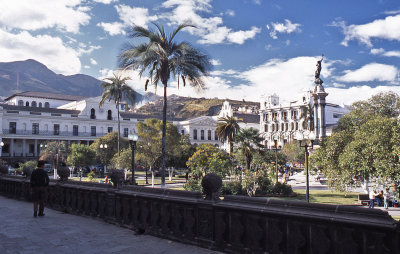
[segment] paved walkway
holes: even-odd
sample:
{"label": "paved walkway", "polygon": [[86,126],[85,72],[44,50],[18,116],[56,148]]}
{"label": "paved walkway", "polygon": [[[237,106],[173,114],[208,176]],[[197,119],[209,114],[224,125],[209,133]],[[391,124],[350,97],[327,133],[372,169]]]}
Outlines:
{"label": "paved walkway", "polygon": [[133,231],[103,222],[99,220],[62,213],[54,210],[45,209],[45,217],[41,217],[33,218],[32,204],[27,202],[10,199],[0,196],[0,254],[16,253],[27,254],[45,254],[50,253],[55,254],[74,253],[84,254],[101,253],[144,253],[148,254],[165,253],[183,254],[190,253],[194,254],[217,253],[212,251],[194,246],[179,243],[146,235],[135,235]]}

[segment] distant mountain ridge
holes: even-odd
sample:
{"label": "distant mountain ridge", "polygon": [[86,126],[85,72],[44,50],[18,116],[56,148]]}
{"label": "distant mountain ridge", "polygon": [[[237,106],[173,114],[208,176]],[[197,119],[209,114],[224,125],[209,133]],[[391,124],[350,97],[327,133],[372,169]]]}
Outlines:
{"label": "distant mountain ridge", "polygon": [[[102,81],[88,75],[78,74],[67,76],[61,74],[57,74],[49,69],[43,64],[33,59],[29,59],[24,61],[6,62],[0,62],[0,96],[6,97],[19,92],[31,91],[36,92],[43,92],[58,93],[91,97],[98,96],[102,93],[100,85]],[[142,94],[136,93],[137,100],[142,101]]]}

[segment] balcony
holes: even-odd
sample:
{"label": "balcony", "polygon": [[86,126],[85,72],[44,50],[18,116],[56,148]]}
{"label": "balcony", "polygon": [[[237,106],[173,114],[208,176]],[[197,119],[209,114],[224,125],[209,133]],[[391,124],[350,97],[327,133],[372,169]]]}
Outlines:
{"label": "balcony", "polygon": [[[17,135],[28,136],[45,136],[64,137],[94,137],[91,132],[81,132],[75,133],[71,131],[71,132],[65,132],[60,131],[57,135],[54,135],[54,130],[49,131],[45,131],[39,130],[39,132],[35,134],[32,133],[32,130],[18,130],[10,132],[10,130],[8,129],[3,129],[3,134],[5,134],[11,136]],[[95,137],[101,137],[106,135],[108,133],[96,133]],[[78,134],[79,135],[74,135],[74,134]]]}

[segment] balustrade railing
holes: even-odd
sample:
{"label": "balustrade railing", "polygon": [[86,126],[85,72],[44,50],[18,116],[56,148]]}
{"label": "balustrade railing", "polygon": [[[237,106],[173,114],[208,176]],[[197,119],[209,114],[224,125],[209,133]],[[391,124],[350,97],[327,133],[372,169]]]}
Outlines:
{"label": "balustrade railing", "polygon": [[101,137],[107,134],[108,133],[97,133],[96,131],[96,135],[92,135],[92,133],[90,132],[78,132],[60,131],[56,132],[52,131],[46,131],[40,130],[36,133],[35,133],[31,130],[19,130],[11,131],[8,129],[3,129],[3,134],[12,135],[27,135],[32,136],[30,135],[45,136],[53,136],[58,137],[56,136],[69,137],[92,137],[90,136],[97,137]]}

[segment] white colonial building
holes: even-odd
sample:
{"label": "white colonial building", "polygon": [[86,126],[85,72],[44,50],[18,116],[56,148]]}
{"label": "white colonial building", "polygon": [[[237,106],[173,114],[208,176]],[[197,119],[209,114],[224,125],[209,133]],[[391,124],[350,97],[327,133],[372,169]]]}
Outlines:
{"label": "white colonial building", "polygon": [[[41,145],[49,141],[65,141],[69,144],[74,143],[80,143],[89,144],[99,137],[103,136],[107,133],[117,130],[117,109],[114,103],[106,101],[103,106],[99,109],[99,102],[102,97],[95,97],[87,98],[80,96],[76,96],[38,92],[23,92],[11,96],[5,99],[4,103],[0,105],[0,141],[3,144],[0,155],[4,158],[11,157],[23,158],[24,157],[36,157],[40,154]],[[121,135],[126,137],[135,131],[135,123],[138,119],[126,118],[121,118]],[[121,111],[124,112],[126,106],[121,104]]]}
{"label": "white colonial building", "polygon": [[[277,147],[279,143],[283,145],[291,142],[296,139],[296,134],[301,133],[307,137],[310,132],[314,132],[319,140],[326,136],[331,135],[333,127],[337,125],[339,118],[350,111],[347,107],[325,102],[325,98],[328,94],[323,89],[322,85],[315,88],[314,92],[307,91],[300,95],[297,100],[286,102],[281,101],[278,95],[262,96],[260,106],[260,129],[262,134],[265,139],[265,144],[268,148]],[[310,130],[306,119],[302,117],[303,113],[307,109],[312,111],[314,128]]]}

